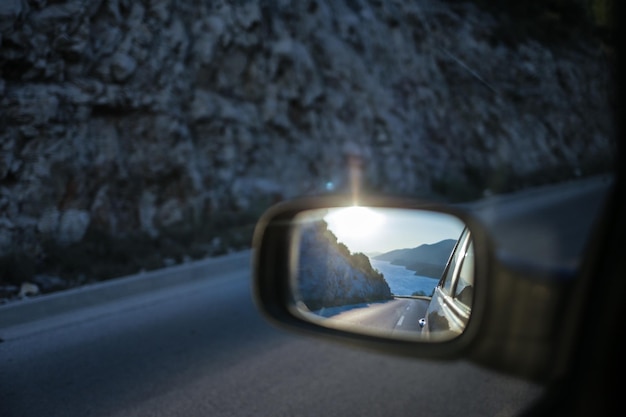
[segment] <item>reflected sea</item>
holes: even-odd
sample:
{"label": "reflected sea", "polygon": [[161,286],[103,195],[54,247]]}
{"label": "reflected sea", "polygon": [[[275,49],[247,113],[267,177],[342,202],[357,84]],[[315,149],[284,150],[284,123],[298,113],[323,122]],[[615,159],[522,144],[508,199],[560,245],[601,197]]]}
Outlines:
{"label": "reflected sea", "polygon": [[421,295],[431,296],[434,288],[437,284],[439,280],[430,277],[415,275],[415,272],[407,269],[404,266],[394,265],[387,261],[376,260],[369,258],[373,267],[383,274],[391,290],[394,295],[411,295],[417,292],[421,292]]}

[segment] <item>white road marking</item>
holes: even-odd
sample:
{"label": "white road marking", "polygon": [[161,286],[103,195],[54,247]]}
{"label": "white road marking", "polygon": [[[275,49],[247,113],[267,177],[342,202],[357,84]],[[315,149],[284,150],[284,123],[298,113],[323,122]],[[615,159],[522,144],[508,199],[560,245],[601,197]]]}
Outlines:
{"label": "white road marking", "polygon": [[404,320],[405,316],[403,316],[405,315],[401,316],[396,325],[396,327],[397,327],[401,326]]}

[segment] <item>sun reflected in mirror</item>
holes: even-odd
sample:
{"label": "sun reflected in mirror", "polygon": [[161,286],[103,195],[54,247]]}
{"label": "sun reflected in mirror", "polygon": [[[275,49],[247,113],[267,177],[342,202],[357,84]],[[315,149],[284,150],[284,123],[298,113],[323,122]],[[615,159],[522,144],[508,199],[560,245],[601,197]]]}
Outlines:
{"label": "sun reflected in mirror", "polygon": [[333,231],[339,240],[350,240],[354,238],[360,238],[374,234],[385,222],[385,215],[367,207],[352,206],[352,207],[330,210],[324,219],[328,224],[329,229]]}

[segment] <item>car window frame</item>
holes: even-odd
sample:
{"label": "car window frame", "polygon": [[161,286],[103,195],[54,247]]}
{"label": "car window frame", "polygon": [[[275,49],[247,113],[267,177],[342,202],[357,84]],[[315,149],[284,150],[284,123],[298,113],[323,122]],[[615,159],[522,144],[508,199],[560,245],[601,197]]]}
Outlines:
{"label": "car window frame", "polygon": [[[459,284],[461,280],[461,275],[464,270],[464,268],[467,264],[470,248],[472,252],[471,256],[473,257],[474,247],[470,231],[467,236],[467,240],[463,247],[463,255],[461,263],[456,272],[455,281],[453,287],[453,291],[452,298],[459,307],[466,311],[469,316],[472,305],[472,301],[468,304],[460,300],[460,294],[461,294],[458,290]],[[466,288],[473,288],[474,284],[474,279],[475,271],[472,271],[472,280],[471,284],[466,285],[461,291]],[[474,270],[474,261],[472,258],[471,267]]]}
{"label": "car window frame", "polygon": [[[435,290],[443,303],[450,309],[463,328],[466,325],[470,317],[471,307],[459,301],[456,295],[456,287],[458,282],[458,278],[463,267],[468,249],[472,242],[472,235],[469,228],[465,228],[461,234],[453,250],[447,263],[441,278]],[[447,282],[450,277],[450,292],[444,287]],[[451,267],[454,268],[450,274]],[[434,298],[437,294],[433,294]]]}
{"label": "car window frame", "polygon": [[[441,289],[442,294],[451,296],[453,292],[455,284],[456,275],[458,268],[458,260],[457,256],[465,241],[465,237],[469,232],[468,228],[464,228],[455,245],[449,257],[444,270],[437,286]],[[450,292],[446,289],[448,281]]]}

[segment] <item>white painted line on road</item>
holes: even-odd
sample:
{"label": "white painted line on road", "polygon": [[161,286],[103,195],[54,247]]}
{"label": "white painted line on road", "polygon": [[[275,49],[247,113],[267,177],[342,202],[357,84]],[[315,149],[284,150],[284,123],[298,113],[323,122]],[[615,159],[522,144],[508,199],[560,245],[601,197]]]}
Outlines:
{"label": "white painted line on road", "polygon": [[401,326],[404,320],[405,316],[403,316],[405,315],[401,316],[396,325],[396,327],[397,327]]}

